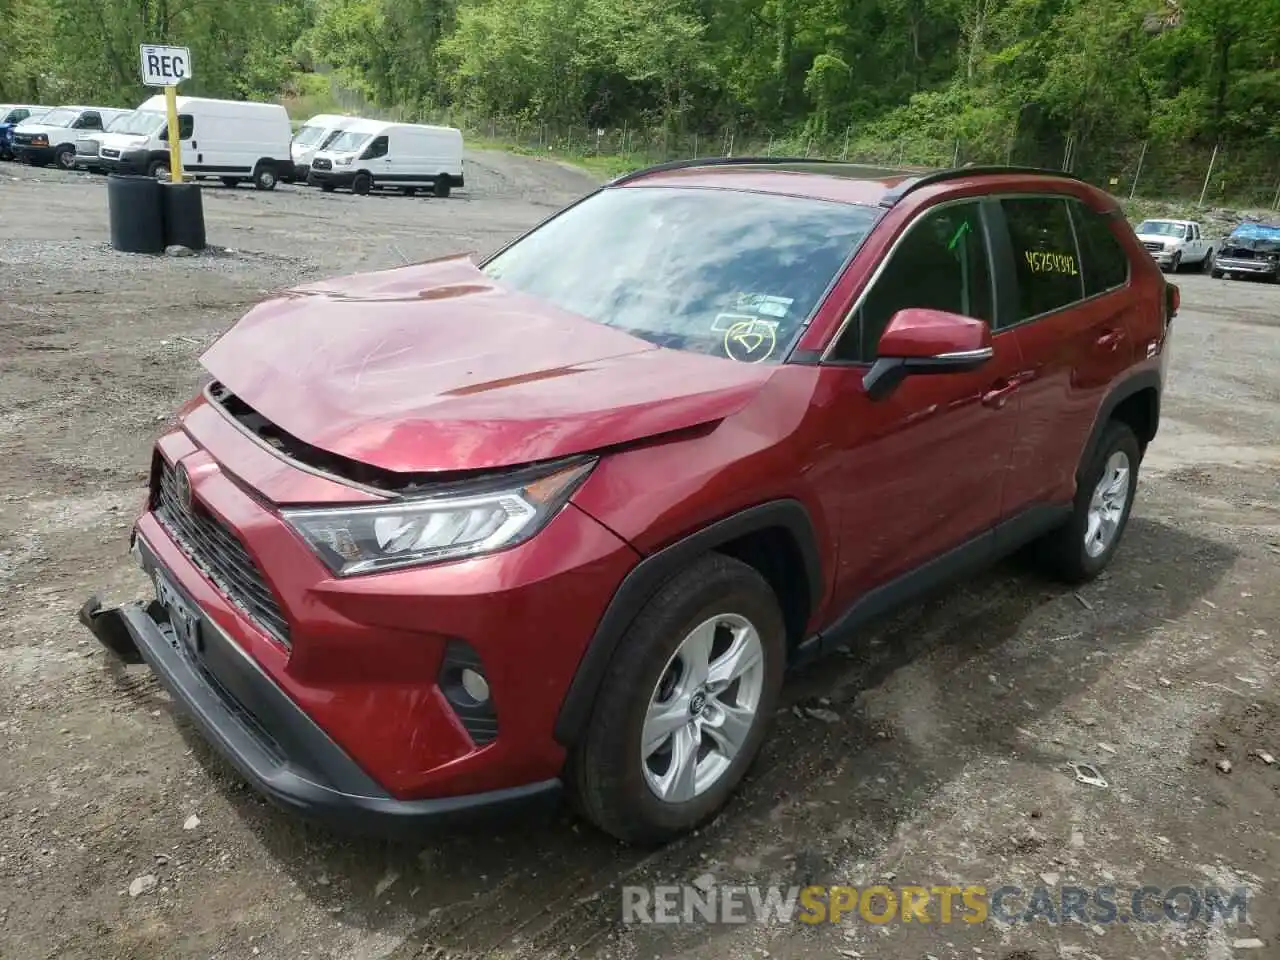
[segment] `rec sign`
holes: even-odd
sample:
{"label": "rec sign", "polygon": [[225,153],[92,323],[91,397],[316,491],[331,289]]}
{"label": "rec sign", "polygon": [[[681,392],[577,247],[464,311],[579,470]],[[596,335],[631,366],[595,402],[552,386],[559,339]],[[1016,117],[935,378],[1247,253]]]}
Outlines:
{"label": "rec sign", "polygon": [[190,50],[185,47],[159,46],[142,44],[140,48],[142,80],[144,86],[159,87],[175,86],[192,76]]}

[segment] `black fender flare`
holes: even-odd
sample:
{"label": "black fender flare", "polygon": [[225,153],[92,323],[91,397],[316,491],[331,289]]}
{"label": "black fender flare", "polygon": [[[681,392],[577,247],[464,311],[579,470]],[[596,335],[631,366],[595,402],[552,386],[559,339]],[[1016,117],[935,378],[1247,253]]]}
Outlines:
{"label": "black fender flare", "polygon": [[797,499],[780,499],[742,510],[696,531],[644,558],[626,575],[616,590],[582,656],[561,706],[554,729],[554,738],[563,746],[572,746],[585,728],[610,662],[622,638],[644,605],[664,584],[698,557],[747,534],[773,527],[783,527],[794,538],[802,558],[810,592],[810,610],[817,610],[825,590],[816,533],[808,511]]}
{"label": "black fender flare", "polygon": [[1156,433],[1159,425],[1162,380],[1160,371],[1147,369],[1128,376],[1114,385],[1101,404],[1092,429],[1079,459],[1077,469],[1077,479],[1080,470],[1092,460],[1105,429],[1117,407],[1126,400],[1144,390],[1150,389],[1154,391],[1156,404],[1152,432],[1152,438]]}

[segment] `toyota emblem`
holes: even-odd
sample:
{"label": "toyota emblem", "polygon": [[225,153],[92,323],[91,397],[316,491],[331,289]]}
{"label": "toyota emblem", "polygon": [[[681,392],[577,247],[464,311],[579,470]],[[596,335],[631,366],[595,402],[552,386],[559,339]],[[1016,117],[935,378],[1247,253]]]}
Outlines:
{"label": "toyota emblem", "polygon": [[192,506],[192,492],[190,480],[188,472],[184,465],[180,463],[177,465],[176,476],[177,493],[180,504],[187,510],[190,510]]}

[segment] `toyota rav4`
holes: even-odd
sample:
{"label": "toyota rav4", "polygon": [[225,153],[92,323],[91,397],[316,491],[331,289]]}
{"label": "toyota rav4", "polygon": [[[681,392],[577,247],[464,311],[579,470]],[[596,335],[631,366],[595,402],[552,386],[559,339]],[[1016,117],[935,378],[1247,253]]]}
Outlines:
{"label": "toyota rav4", "polygon": [[201,357],[211,379],[154,447],[149,498],[132,534],[132,550],[154,584],[155,598],[106,609],[91,597],[79,615],[102,643],[128,662],[148,664],[210,739],[260,791],[284,806],[343,828],[390,834],[567,793],[588,820],[627,842],[661,842],[699,826],[724,806],[761,748],[788,667],[851,640],[869,617],[1026,545],[1067,581],[1086,581],[1112,561],[1127,525],[1143,454],[1155,435],[1177,295],[1107,194],[1069,176],[1012,168],[969,168],[917,175],[810,161],[720,159],[663,165],[620,178],[576,202],[481,262],[451,258],[294,288],[254,308]]}

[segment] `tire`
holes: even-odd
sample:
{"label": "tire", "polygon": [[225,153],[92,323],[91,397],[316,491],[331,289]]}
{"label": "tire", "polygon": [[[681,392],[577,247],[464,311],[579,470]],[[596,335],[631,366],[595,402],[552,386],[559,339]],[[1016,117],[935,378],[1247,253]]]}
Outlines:
{"label": "tire", "polygon": [[335,184],[327,181],[322,181],[319,185],[322,192],[331,193],[335,191]]}
{"label": "tire", "polygon": [[434,181],[433,188],[433,195],[439,198],[448,198],[451,193],[451,184],[446,176],[440,176]]}
{"label": "tire", "polygon": [[237,188],[242,179],[235,177],[221,177],[220,179],[224,186],[231,188]]}
{"label": "tire", "polygon": [[1213,270],[1213,250],[1209,248],[1201,262],[1201,272],[1209,272],[1211,275],[1217,272]]}
{"label": "tire", "polygon": [[273,191],[278,183],[278,178],[274,166],[268,163],[260,163],[254,171],[252,179],[255,189],[262,191]]}
{"label": "tire", "polygon": [[[1040,556],[1052,573],[1067,583],[1076,584],[1092,580],[1108,566],[1124,534],[1133,504],[1142,452],[1136,436],[1128,425],[1118,421],[1111,421],[1107,425],[1090,461],[1079,474],[1079,483],[1071,517],[1065,524],[1048,534],[1037,544]],[[1092,535],[1092,519],[1095,498],[1102,498],[1102,504],[1111,503],[1111,509],[1101,511],[1110,518],[1105,526],[1111,530],[1103,543]],[[1116,473],[1117,465],[1128,471],[1122,481]],[[1117,503],[1120,492],[1124,498],[1122,503]]]}
{"label": "tire", "polygon": [[169,168],[167,162],[157,160],[150,163],[147,169],[147,175],[155,179],[169,179]]}
{"label": "tire", "polygon": [[372,178],[369,174],[361,172],[354,177],[351,188],[353,193],[359,195],[368,195],[371,191],[373,187],[373,182]]}
{"label": "tire", "polygon": [[1213,279],[1222,279],[1224,275],[1222,270],[1217,269],[1212,269],[1210,274]]}
{"label": "tire", "polygon": [[1169,266],[1168,271],[1171,274],[1176,274],[1180,271],[1182,264],[1182,259],[1181,252],[1179,252],[1174,254],[1173,258]]}
{"label": "tire", "polygon": [[[776,705],[785,667],[786,651],[785,625],[775,595],[761,574],[739,560],[710,553],[665,583],[640,611],[620,642],[600,688],[584,736],[571,752],[566,777],[571,800],[582,814],[603,831],[627,843],[661,844],[696,828],[714,817],[728,800],[759,752]],[[695,733],[694,720],[680,721],[656,742],[660,745],[646,758],[642,756],[645,720],[653,698],[666,694],[676,717],[696,717],[698,742],[718,745],[716,717],[726,718],[724,695],[733,705],[755,704],[731,757],[718,750],[700,760],[713,765],[702,772],[710,776],[721,765],[713,779],[680,799],[662,800],[650,782],[672,771],[677,740]],[[727,687],[714,693],[682,687],[697,656],[688,658],[690,636],[713,620],[740,630],[754,628],[759,658]],[[723,644],[752,643],[750,637],[717,627],[709,661],[725,663]]]}
{"label": "tire", "polygon": [[75,150],[71,147],[64,147],[59,149],[55,153],[55,163],[58,168],[65,171],[70,171],[75,169]]}
{"label": "tire", "polygon": [[403,196],[408,197],[412,197],[416,195],[417,191],[416,187],[409,186],[401,188],[401,192]]}

